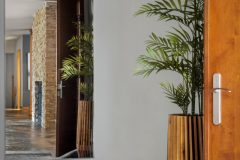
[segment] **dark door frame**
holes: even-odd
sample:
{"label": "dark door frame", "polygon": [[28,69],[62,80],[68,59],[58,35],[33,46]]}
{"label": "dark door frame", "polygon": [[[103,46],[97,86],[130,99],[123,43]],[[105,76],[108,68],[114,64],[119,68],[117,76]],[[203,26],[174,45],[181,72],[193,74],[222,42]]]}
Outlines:
{"label": "dark door frame", "polygon": [[[75,149],[76,149],[76,132],[77,120],[78,98],[78,78],[73,78],[66,81],[62,81],[63,86],[66,86],[62,90],[63,97],[61,99],[58,95],[57,102],[57,110],[56,139],[56,157],[59,157]],[[76,36],[78,33],[78,29],[74,26],[72,22],[76,22],[78,19],[78,2],[80,2],[80,6],[84,7],[84,0],[73,0],[69,1],[63,0],[58,0],[57,3],[57,84],[61,84],[61,73],[59,69],[62,68],[62,60],[70,55],[74,55],[76,52],[71,50],[65,43],[73,37],[71,36]],[[83,10],[81,10],[81,16],[83,16]],[[58,87],[58,94],[60,91]]]}

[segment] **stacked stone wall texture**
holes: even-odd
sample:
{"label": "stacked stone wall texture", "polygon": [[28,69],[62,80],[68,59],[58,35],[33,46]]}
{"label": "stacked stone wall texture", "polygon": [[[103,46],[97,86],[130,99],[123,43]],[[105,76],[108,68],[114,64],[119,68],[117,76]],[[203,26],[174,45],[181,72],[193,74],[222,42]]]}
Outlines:
{"label": "stacked stone wall texture", "polygon": [[34,122],[38,122],[38,99],[37,101],[38,95],[37,90],[38,86],[37,85],[39,81],[42,81],[42,127],[46,128],[50,128],[55,127],[56,123],[56,118],[57,96],[57,67],[56,69],[57,61],[57,17],[57,3],[51,2],[46,2],[37,13],[36,12],[33,18],[33,29],[32,27],[33,32],[32,51],[32,86],[33,90],[32,91],[32,119]]}

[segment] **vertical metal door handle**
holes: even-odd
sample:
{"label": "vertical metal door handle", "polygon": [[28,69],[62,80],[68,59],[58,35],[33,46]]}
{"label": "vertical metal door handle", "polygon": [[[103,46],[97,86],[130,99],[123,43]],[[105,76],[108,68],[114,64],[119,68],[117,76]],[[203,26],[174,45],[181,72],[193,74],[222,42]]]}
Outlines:
{"label": "vertical metal door handle", "polygon": [[58,83],[58,88],[60,91],[60,98],[62,98],[62,88],[66,86],[62,86],[62,82],[61,80],[59,85]]}
{"label": "vertical metal door handle", "polygon": [[213,121],[214,125],[219,125],[221,122],[221,90],[225,90],[226,91],[231,92],[231,90],[225,88],[221,88],[221,77],[220,73],[215,73],[213,76],[213,88],[209,91],[213,93]]}

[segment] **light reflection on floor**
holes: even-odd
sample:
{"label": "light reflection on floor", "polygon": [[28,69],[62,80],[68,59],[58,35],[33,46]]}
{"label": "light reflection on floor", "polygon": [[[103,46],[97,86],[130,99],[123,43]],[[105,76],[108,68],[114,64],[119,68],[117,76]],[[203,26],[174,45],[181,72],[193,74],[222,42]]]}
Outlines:
{"label": "light reflection on floor", "polygon": [[30,117],[28,116],[28,112],[18,111],[6,110],[6,135],[5,133],[6,139],[6,152],[9,151],[47,151],[53,155],[54,156],[55,156],[56,134],[56,129],[45,129],[40,126],[40,124],[34,123],[32,122]]}

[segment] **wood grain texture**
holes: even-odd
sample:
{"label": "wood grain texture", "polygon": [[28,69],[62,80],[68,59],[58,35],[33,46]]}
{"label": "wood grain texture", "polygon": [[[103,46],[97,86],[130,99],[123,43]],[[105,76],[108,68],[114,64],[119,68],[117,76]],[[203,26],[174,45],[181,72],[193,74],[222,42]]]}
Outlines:
{"label": "wood grain texture", "polygon": [[173,116],[174,118],[174,124],[173,122],[174,126],[173,141],[173,160],[176,160],[177,158],[177,116]]}
{"label": "wood grain texture", "polygon": [[76,143],[76,147],[78,151],[78,157],[81,158],[89,158],[93,157],[93,143],[92,139],[93,135],[93,102],[91,101],[79,101],[78,112],[77,131],[77,135],[76,139],[77,139]]}
{"label": "wood grain texture", "polygon": [[177,135],[177,153],[176,151],[177,155],[177,160],[181,160],[181,116],[177,116],[177,133],[176,131]]}
{"label": "wood grain texture", "polygon": [[185,158],[185,127],[184,118],[186,117],[182,116],[180,117],[181,119],[181,141],[180,139],[181,145],[181,160],[184,160]]}
{"label": "wood grain texture", "polygon": [[189,151],[190,151],[189,155],[189,159],[192,160],[193,160],[193,143],[190,143],[193,141],[192,136],[192,130],[193,132],[192,125],[192,117],[190,116],[188,117],[189,123]]}
{"label": "wood grain texture", "polygon": [[171,124],[169,125],[172,125],[168,128],[171,128],[172,133],[170,138],[172,139],[169,141],[173,142],[171,143],[170,158],[172,160],[174,159],[174,155],[172,153],[174,150],[175,141],[174,140],[174,133],[175,129],[174,120],[175,118],[172,114],[171,117]]}
{"label": "wood grain texture", "polygon": [[168,160],[172,160],[172,154],[171,154],[173,149],[172,146],[172,141],[173,127],[171,126],[174,126],[170,124],[173,122],[172,119],[172,115],[169,115],[168,126],[169,126],[168,129]]}
{"label": "wood grain texture", "polygon": [[200,141],[202,141],[203,137],[198,137],[203,135],[199,132],[202,132],[203,128],[201,120],[204,117],[200,116],[191,116],[179,115],[175,114],[173,115],[169,115],[168,131],[168,160],[203,160],[202,157],[204,157],[199,155],[202,154],[202,150],[199,148],[202,148]]}
{"label": "wood grain texture", "polygon": [[203,128],[202,123],[202,117],[198,116],[200,117],[196,117],[198,118],[198,136],[199,150],[199,156],[200,160],[203,160],[203,136],[202,132]]}
{"label": "wood grain texture", "polygon": [[[205,94],[204,103],[204,159],[207,160],[226,160],[224,159],[238,160],[240,156],[240,129],[239,125],[240,119],[239,113],[240,103],[240,99],[239,97],[240,93],[239,89],[240,83],[240,56],[239,52],[240,48],[240,9],[240,0],[234,0],[228,1],[220,0],[205,0],[205,40],[204,57],[205,61],[204,72],[204,96]],[[229,89],[233,91],[230,93],[222,91],[221,104],[222,121],[220,125],[216,126],[212,123],[213,110],[212,109],[213,102],[212,95],[209,90],[213,87],[213,74],[220,73],[222,78],[222,82],[221,87]]]}
{"label": "wood grain texture", "polygon": [[[77,78],[73,78],[66,81],[63,81],[63,85],[66,86],[63,90],[63,98],[57,97],[57,119],[56,140],[56,156],[58,157],[71,151],[76,149],[76,144],[77,124],[78,102],[78,89]],[[62,68],[62,62],[65,58],[75,54],[77,52],[71,50],[65,43],[73,37],[71,36],[77,35],[77,30],[72,23],[77,21],[77,0],[65,1],[67,0],[58,0],[57,5],[57,64],[57,83],[60,84],[61,78],[61,73],[59,69]]]}
{"label": "wood grain texture", "polygon": [[195,116],[193,116],[193,128],[194,132],[193,130],[194,135],[193,133],[194,137],[193,140],[194,138],[193,142],[194,140],[194,160],[198,160],[198,148],[199,150],[198,145],[198,139],[197,126],[198,122],[197,124],[197,117]]}
{"label": "wood grain texture", "polygon": [[210,105],[209,106],[210,100],[209,102],[211,94],[209,91],[211,89],[210,86],[210,79],[208,79],[209,71],[209,43],[210,41],[208,40],[209,38],[209,0],[205,0],[204,3],[204,103],[204,116],[203,129],[204,149],[204,160],[210,160],[209,157],[209,138],[210,114],[207,113],[209,113]]}
{"label": "wood grain texture", "polygon": [[188,116],[186,116],[184,117],[185,129],[185,154],[186,152],[185,156],[185,160],[189,160],[189,143],[188,136],[189,138],[188,128],[189,130],[188,124],[189,126],[188,120]]}

